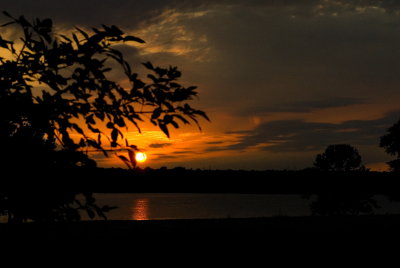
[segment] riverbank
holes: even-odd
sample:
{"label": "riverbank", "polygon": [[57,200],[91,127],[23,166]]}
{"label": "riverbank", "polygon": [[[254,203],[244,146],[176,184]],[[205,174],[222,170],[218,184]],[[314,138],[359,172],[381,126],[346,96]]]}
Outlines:
{"label": "riverbank", "polygon": [[204,219],[170,220],[126,221],[85,221],[69,223],[51,223],[45,224],[41,223],[11,224],[0,224],[0,234],[2,238],[23,239],[29,238],[36,239],[95,239],[136,238],[143,235],[168,233],[177,234],[203,233],[210,234],[267,234],[272,235],[302,233],[355,233],[369,235],[374,233],[383,234],[391,234],[400,233],[400,215],[368,215],[363,216],[321,217],[283,217],[261,218],[231,219]]}

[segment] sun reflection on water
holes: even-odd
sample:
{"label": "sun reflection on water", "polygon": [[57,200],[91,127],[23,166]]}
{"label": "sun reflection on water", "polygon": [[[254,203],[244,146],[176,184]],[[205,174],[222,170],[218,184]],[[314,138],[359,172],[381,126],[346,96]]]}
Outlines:
{"label": "sun reflection on water", "polygon": [[136,199],[133,208],[132,220],[149,220],[149,200],[146,198],[142,199]]}

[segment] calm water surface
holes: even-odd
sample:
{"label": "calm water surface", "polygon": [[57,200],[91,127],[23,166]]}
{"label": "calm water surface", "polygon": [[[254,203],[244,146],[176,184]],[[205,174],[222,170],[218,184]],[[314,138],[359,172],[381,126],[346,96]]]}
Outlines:
{"label": "calm water surface", "polygon": [[[190,219],[213,218],[239,218],[262,217],[285,216],[309,216],[311,213],[309,208],[310,200],[305,199],[298,195],[273,195],[251,194],[208,194],[186,193],[137,193],[133,194],[94,194],[99,205],[104,205],[117,206],[118,209],[113,210],[107,214],[110,220],[147,220],[170,219]],[[375,211],[376,214],[387,213],[400,213],[400,203],[390,202],[383,195],[374,197],[383,208]]]}
{"label": "calm water surface", "polygon": [[105,204],[119,207],[107,214],[110,220],[138,220],[171,219],[188,219],[211,218],[234,218],[265,217],[283,215],[298,216],[310,214],[307,201],[296,195],[267,195],[245,194],[208,194],[186,193],[139,193],[135,194],[94,194],[99,205]]}
{"label": "calm water surface", "polygon": [[[107,213],[108,219],[113,220],[150,220],[173,219],[231,218],[271,217],[278,216],[309,216],[311,213],[309,207],[311,200],[304,199],[299,195],[245,194],[209,194],[187,193],[128,193],[126,194],[94,194],[98,205],[102,205],[117,206],[118,208]],[[391,202],[384,196],[375,196],[374,198],[382,208],[374,211],[375,214],[400,214],[400,202]],[[0,222],[6,222],[7,218],[4,216],[0,216]],[[82,213],[83,220],[89,220],[85,213]]]}

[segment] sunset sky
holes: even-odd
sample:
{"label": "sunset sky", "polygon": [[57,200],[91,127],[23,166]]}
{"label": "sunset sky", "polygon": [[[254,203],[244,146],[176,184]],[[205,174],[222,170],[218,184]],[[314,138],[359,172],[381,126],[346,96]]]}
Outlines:
{"label": "sunset sky", "polygon": [[[140,70],[140,62],[148,61],[161,66],[178,66],[183,73],[182,84],[198,86],[199,98],[192,101],[193,106],[207,112],[212,122],[201,121],[202,133],[194,126],[181,128],[172,132],[170,139],[150,124],[142,124],[142,135],[133,128],[125,135],[131,144],[135,144],[147,152],[148,160],[142,167],[183,166],[188,168],[217,169],[299,169],[312,166],[316,154],[320,153],[330,144],[349,143],[358,149],[366,166],[374,170],[383,170],[385,162],[391,159],[379,146],[379,137],[400,118],[400,1],[384,0],[337,1],[325,0],[225,0],[178,0],[174,1],[150,0],[1,0],[1,8],[16,16],[23,15],[29,18],[52,18],[58,31],[68,33],[75,26],[87,29],[105,24],[118,26],[128,33],[146,40],[144,45],[133,44],[120,47],[129,61]],[[106,159],[96,155],[100,167],[123,167],[123,163],[114,156]]]}

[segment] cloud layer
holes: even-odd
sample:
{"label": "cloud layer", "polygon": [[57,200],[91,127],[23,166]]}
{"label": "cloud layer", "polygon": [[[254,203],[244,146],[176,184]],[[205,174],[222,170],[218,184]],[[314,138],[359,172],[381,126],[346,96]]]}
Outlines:
{"label": "cloud layer", "polygon": [[[198,0],[188,1],[180,0],[168,1],[156,0],[52,1],[3,0],[2,8],[16,15],[25,15],[29,17],[51,17],[61,29],[70,29],[73,24],[87,28],[103,24],[115,24],[147,41],[146,45],[138,47],[120,47],[131,62],[136,63],[146,60],[162,65],[178,65],[183,71],[182,82],[199,86],[200,100],[195,104],[209,113],[213,123],[204,127],[203,147],[196,145],[196,151],[187,146],[184,151],[177,141],[154,140],[145,144],[150,149],[166,150],[170,153],[157,152],[159,158],[188,161],[190,154],[193,161],[218,158],[218,163],[227,162],[234,166],[242,160],[240,156],[245,152],[254,152],[249,157],[272,160],[277,153],[281,154],[279,161],[285,162],[285,154],[298,157],[304,152],[313,152],[333,143],[348,143],[360,146],[378,148],[378,138],[399,118],[398,108],[398,100],[400,96],[400,2],[388,0],[296,0],[274,1],[252,0]],[[366,159],[383,162],[388,159],[374,151],[365,150]],[[224,141],[230,134],[233,138],[228,143]],[[248,161],[247,167],[252,169],[252,163]]]}
{"label": "cloud layer", "polygon": [[322,150],[330,144],[338,144],[342,143],[351,144],[358,146],[365,146],[374,145],[378,146],[379,142],[379,137],[385,133],[388,127],[400,117],[400,111],[395,111],[382,118],[375,120],[356,120],[346,121],[338,124],[326,123],[305,122],[304,120],[286,120],[274,121],[262,124],[251,131],[239,133],[243,135],[238,143],[229,146],[217,148],[220,150],[245,150],[251,147],[258,147],[260,150],[272,152],[298,152]]}

